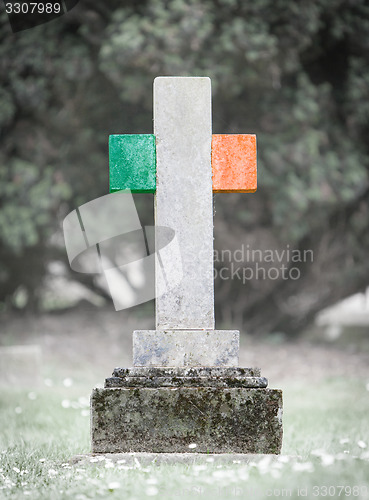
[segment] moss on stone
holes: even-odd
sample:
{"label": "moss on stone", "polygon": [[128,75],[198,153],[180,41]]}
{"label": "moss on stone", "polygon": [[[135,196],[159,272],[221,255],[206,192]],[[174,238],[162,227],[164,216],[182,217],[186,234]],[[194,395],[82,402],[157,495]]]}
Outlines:
{"label": "moss on stone", "polygon": [[95,389],[91,399],[92,423],[92,447],[94,452],[106,453],[135,451],[158,452],[189,452],[188,445],[193,442],[197,444],[196,452],[205,453],[280,453],[282,441],[282,425],[280,417],[282,406],[282,392],[278,390],[264,389],[188,387],[175,388]]}

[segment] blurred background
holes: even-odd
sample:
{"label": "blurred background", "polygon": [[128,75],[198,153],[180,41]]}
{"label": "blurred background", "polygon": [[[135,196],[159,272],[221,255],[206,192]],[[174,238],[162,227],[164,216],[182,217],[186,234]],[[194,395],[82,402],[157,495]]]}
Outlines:
{"label": "blurred background", "polygon": [[[78,365],[83,355],[95,371],[104,350],[109,368],[112,357],[129,363],[132,329],[154,327],[154,301],[117,313],[106,290],[93,275],[76,274],[69,268],[63,240],[62,221],[71,210],[108,192],[108,134],[152,133],[152,83],[157,75],[209,76],[212,80],[213,104],[213,133],[256,133],[258,142],[258,191],[254,194],[215,194],[214,199],[215,248],[223,258],[216,259],[215,268],[230,267],[229,252],[237,258],[237,267],[249,268],[248,279],[215,279],[217,328],[236,328],[249,337],[249,346],[258,338],[267,336],[273,344],[307,335],[310,339],[332,341],[347,339],[351,350],[366,347],[369,330],[369,259],[369,8],[365,0],[309,0],[302,2],[263,0],[248,2],[240,0],[108,0],[101,2],[82,0],[72,11],[57,20],[13,35],[4,11],[0,17],[0,345],[7,349],[15,345],[35,344]],[[142,224],[153,224],[153,195],[135,195]],[[294,270],[294,279],[285,279],[282,272],[257,276],[256,266],[282,268]],[[245,362],[261,361],[251,355]]]}

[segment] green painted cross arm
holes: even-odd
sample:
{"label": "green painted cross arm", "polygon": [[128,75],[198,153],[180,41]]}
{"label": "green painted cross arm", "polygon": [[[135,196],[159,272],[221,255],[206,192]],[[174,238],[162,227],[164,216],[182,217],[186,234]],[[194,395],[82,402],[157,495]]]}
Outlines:
{"label": "green painted cross arm", "polygon": [[155,193],[156,189],[156,159],[155,136],[151,134],[136,134],[132,135],[109,135],[109,184],[110,192],[115,192],[124,189],[129,189],[134,193]]}

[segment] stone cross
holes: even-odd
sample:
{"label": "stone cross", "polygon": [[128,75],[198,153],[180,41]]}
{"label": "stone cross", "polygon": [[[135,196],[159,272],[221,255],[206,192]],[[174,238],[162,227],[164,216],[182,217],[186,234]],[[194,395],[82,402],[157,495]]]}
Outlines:
{"label": "stone cross", "polygon": [[[255,135],[211,135],[211,91],[209,78],[159,77],[154,81],[154,135],[114,135],[110,137],[110,190],[115,191],[129,188],[133,192],[155,192],[155,221],[157,228],[168,227],[174,230],[181,254],[183,279],[177,280],[179,264],[175,247],[162,240],[162,233],[156,230],[156,330],[135,331],[133,337],[133,368],[114,368],[112,377],[106,378],[104,388],[94,388],[91,398],[91,438],[93,453],[139,452],[172,453],[279,453],[282,445],[282,391],[267,388],[268,382],[258,368],[243,368],[238,366],[239,331],[216,331],[214,318],[213,267],[213,217],[212,192],[251,192],[256,190],[256,150]],[[165,287],[165,281],[177,284],[173,287]]]}
{"label": "stone cross", "polygon": [[[176,273],[176,256],[167,255],[165,273],[156,272],[156,331],[134,331],[133,346],[134,366],[238,366],[239,332],[215,330],[214,309],[213,264],[213,192],[253,192],[257,190],[256,135],[212,135],[211,104],[211,80],[205,77],[157,77],[154,82],[154,135],[110,135],[109,144],[110,192],[126,189],[137,192],[155,193],[155,226],[168,226],[174,230],[178,240],[182,260],[183,278],[179,285],[160,296],[159,292],[165,284],[161,280],[170,280],[170,273]],[[156,237],[156,248],[162,248],[159,232]]]}

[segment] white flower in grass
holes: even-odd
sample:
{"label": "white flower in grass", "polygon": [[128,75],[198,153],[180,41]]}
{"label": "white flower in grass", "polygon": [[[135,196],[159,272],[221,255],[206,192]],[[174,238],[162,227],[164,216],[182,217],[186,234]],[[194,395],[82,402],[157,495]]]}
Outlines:
{"label": "white flower in grass", "polygon": [[70,401],[66,399],[61,402],[61,406],[64,408],[69,408],[71,405]]}
{"label": "white flower in grass", "polygon": [[73,385],[73,381],[72,379],[68,377],[63,380],[63,385],[66,387],[71,387]]}
{"label": "white flower in grass", "polygon": [[207,470],[207,465],[203,464],[198,464],[193,465],[193,470],[196,471],[200,471]]}
{"label": "white flower in grass", "polygon": [[110,482],[108,485],[108,489],[111,491],[113,491],[120,488],[121,486],[119,482],[115,481],[116,482]]}
{"label": "white flower in grass", "polygon": [[206,462],[210,463],[214,462],[214,458],[212,457],[208,457],[206,460]]}
{"label": "white flower in grass", "polygon": [[20,473],[21,472],[19,468],[15,467],[13,467],[13,471],[17,472],[15,473]]}
{"label": "white flower in grass", "polygon": [[357,443],[360,448],[364,449],[368,446],[367,445],[364,441],[360,440]]}
{"label": "white flower in grass", "polygon": [[284,466],[283,463],[276,461],[272,464],[273,469],[281,470],[283,467]]}
{"label": "white flower in grass", "polygon": [[273,478],[276,479],[280,478],[281,476],[281,472],[279,470],[275,469],[271,469],[270,473]]}
{"label": "white flower in grass", "polygon": [[272,458],[269,456],[265,456],[258,462],[257,463],[257,467],[260,473],[263,474],[267,473],[269,470],[271,463]]}
{"label": "white flower in grass", "polygon": [[121,464],[126,463],[126,460],[125,459],[121,459],[117,461],[117,464]]}
{"label": "white flower in grass", "polygon": [[338,460],[345,460],[347,459],[347,455],[344,453],[339,453],[335,455],[335,459]]}
{"label": "white flower in grass", "polygon": [[78,401],[81,407],[88,407],[90,406],[90,402],[88,397],[85,397],[83,396],[78,398]]}
{"label": "white flower in grass", "polygon": [[243,467],[239,469],[238,474],[239,479],[243,481],[247,481],[249,478],[249,472],[247,468],[245,467]]}
{"label": "white flower in grass", "polygon": [[41,463],[43,463],[47,460],[44,458],[43,458],[39,459],[40,464]]}
{"label": "white flower in grass", "polygon": [[339,443],[343,445],[344,444],[350,443],[349,442],[349,438],[341,438],[339,441]]}
{"label": "white flower in grass", "polygon": [[216,470],[212,472],[212,476],[215,478],[224,478],[225,474],[226,471],[222,470]]}
{"label": "white flower in grass", "polygon": [[92,457],[90,460],[91,463],[95,463],[100,461],[100,459],[96,457]]}
{"label": "white flower in grass", "polygon": [[114,468],[114,463],[110,461],[106,461],[105,466],[105,468]]}
{"label": "white flower in grass", "polygon": [[29,392],[28,394],[28,398],[31,400],[36,400],[37,396],[38,395],[34,392]]}
{"label": "white flower in grass", "polygon": [[325,454],[321,456],[321,464],[324,466],[328,466],[332,465],[335,461],[335,457],[332,455],[329,454]]}
{"label": "white flower in grass", "polygon": [[54,477],[59,473],[54,469],[49,469],[48,472],[49,477]]}
{"label": "white flower in grass", "polygon": [[23,493],[23,494],[29,496],[27,495],[31,495],[31,492],[27,490],[26,489]]}
{"label": "white flower in grass", "polygon": [[150,487],[146,489],[146,495],[149,496],[156,496],[158,494],[159,490],[154,486],[150,486]]}
{"label": "white flower in grass", "polygon": [[90,411],[86,409],[82,409],[84,410],[81,410],[81,416],[86,417],[88,417],[90,415]]}
{"label": "white flower in grass", "polygon": [[14,411],[15,411],[16,414],[21,414],[23,410],[22,409],[22,408],[18,406],[19,407],[16,407]]}
{"label": "white flower in grass", "polygon": [[194,449],[198,446],[197,445],[196,443],[192,443],[188,445],[188,448],[190,449]]}
{"label": "white flower in grass", "polygon": [[313,464],[310,462],[300,463],[302,462],[297,462],[292,465],[292,469],[297,472],[313,472],[314,470]]}
{"label": "white flower in grass", "polygon": [[147,484],[154,485],[158,483],[158,480],[154,477],[150,477],[146,480]]}
{"label": "white flower in grass", "polygon": [[321,456],[325,454],[326,453],[325,450],[321,449],[316,449],[311,452],[311,455],[317,456]]}
{"label": "white flower in grass", "polygon": [[233,482],[237,481],[237,477],[236,470],[234,469],[223,469],[221,470],[214,470],[212,474],[213,478],[218,479],[227,480]]}
{"label": "white flower in grass", "polygon": [[369,391],[369,381],[366,385],[366,390]]}

